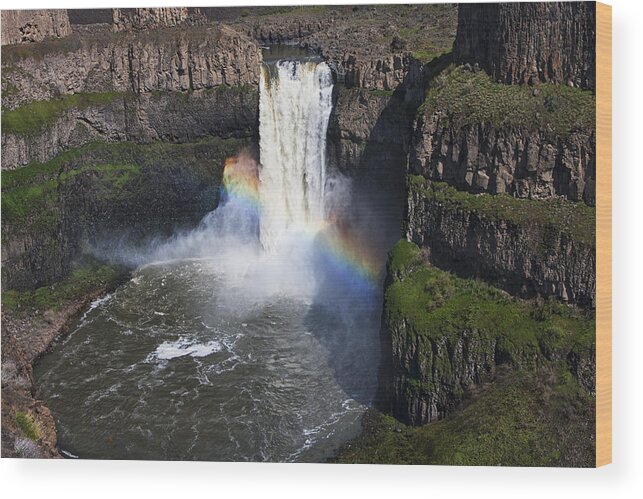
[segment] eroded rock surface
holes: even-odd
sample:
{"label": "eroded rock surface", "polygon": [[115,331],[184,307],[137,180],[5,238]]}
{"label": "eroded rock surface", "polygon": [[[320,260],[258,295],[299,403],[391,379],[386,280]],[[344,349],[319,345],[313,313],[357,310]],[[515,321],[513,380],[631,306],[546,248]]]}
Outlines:
{"label": "eroded rock surface", "polygon": [[189,9],[185,7],[177,8],[148,8],[112,9],[112,31],[118,31],[140,30],[183,25],[203,24],[208,21],[199,9]]}
{"label": "eroded rock surface", "polygon": [[454,56],[460,62],[477,63],[499,81],[510,84],[549,82],[591,88],[595,87],[595,42],[596,38],[595,23],[595,2],[541,2],[529,3],[508,2],[488,4],[459,4],[457,37],[454,46]]}
{"label": "eroded rock surface", "polygon": [[49,9],[47,10],[3,10],[1,16],[2,23],[1,28],[1,45],[20,44],[38,42],[42,41],[48,38],[58,38],[65,37],[71,34],[71,27],[66,9]]}

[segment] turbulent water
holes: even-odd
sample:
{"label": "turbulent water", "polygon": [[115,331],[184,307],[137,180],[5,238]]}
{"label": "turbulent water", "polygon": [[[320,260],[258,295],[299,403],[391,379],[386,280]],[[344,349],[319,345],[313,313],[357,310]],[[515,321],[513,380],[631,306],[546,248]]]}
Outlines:
{"label": "turbulent water", "polygon": [[[370,387],[348,384],[347,374],[333,358],[332,337],[367,332],[356,329],[349,330],[329,309],[304,306],[301,302],[285,297],[237,314],[220,295],[227,289],[208,260],[152,265],[139,270],[131,281],[91,309],[70,336],[37,366],[38,384],[57,420],[60,448],[83,458],[173,459],[283,461],[302,460],[319,461],[331,455],[336,447],[356,432],[360,413]],[[367,305],[356,320],[365,329],[376,327],[377,317]]]}
{"label": "turbulent water", "polygon": [[225,162],[223,202],[195,230],[139,252],[135,261],[141,264],[131,280],[112,295],[95,302],[74,328],[71,334],[35,367],[39,390],[57,420],[60,446],[66,453],[84,458],[118,458],[285,461],[325,459],[358,430],[360,416],[374,397],[377,382],[382,254],[374,253],[365,231],[351,221],[350,182],[326,170],[326,131],[331,110],[332,78],[328,66],[320,61],[277,61],[263,67],[260,95],[260,165],[245,151]]}

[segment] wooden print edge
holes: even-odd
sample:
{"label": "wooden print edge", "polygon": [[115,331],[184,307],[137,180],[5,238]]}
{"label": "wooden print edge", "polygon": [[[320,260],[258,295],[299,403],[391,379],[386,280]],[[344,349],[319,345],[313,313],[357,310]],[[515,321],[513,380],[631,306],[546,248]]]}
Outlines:
{"label": "wooden print edge", "polygon": [[612,6],[596,2],[596,127],[597,135],[596,158],[596,189],[597,257],[596,341],[596,467],[612,463],[612,291],[611,287],[612,279],[612,133]]}

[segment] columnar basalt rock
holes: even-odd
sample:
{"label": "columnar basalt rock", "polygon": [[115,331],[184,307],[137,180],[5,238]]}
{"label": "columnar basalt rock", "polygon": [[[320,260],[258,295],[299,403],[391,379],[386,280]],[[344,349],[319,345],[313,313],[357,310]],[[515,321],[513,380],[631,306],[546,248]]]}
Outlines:
{"label": "columnar basalt rock", "polygon": [[594,396],[596,375],[593,333],[594,321],[587,315],[568,307],[552,305],[539,305],[514,299],[496,289],[476,281],[458,278],[433,266],[425,260],[428,251],[406,241],[400,241],[393,250],[388,263],[382,330],[386,338],[386,351],[390,358],[390,378],[384,383],[390,412],[398,419],[412,425],[421,425],[444,418],[459,407],[466,396],[501,373],[516,370],[522,371],[555,370],[573,378],[586,395]]}
{"label": "columnar basalt rock", "polygon": [[[491,209],[487,211],[467,207],[457,202],[445,202],[440,195],[416,182],[411,182],[408,195],[406,221],[406,238],[427,250],[432,263],[442,268],[451,270],[462,276],[480,278],[508,291],[513,295],[528,298],[538,295],[590,308],[595,307],[596,293],[596,262],[595,245],[591,243],[592,231],[582,239],[571,234],[569,224],[574,220],[561,218],[560,226],[544,221],[520,223],[496,213]],[[554,201],[550,201],[542,208],[552,212],[559,208]],[[524,206],[523,210],[532,210],[536,207]],[[582,221],[591,224],[591,220]]]}
{"label": "columnar basalt rock", "polygon": [[69,94],[110,91],[142,93],[160,91],[184,91],[205,89],[221,85],[236,86],[258,84],[261,55],[258,45],[250,39],[225,26],[200,26],[185,30],[168,28],[134,33],[118,33],[100,32],[91,37],[74,35],[65,41],[65,46],[53,46],[40,57],[23,57],[10,49],[3,49],[3,68],[2,81],[3,89],[12,89],[3,93],[3,109],[13,109],[28,101],[56,99]]}
{"label": "columnar basalt rock", "polygon": [[185,7],[178,8],[144,8],[112,9],[112,31],[123,31],[153,29],[163,27],[169,27],[183,25],[188,25],[203,24],[207,22],[206,18],[199,9],[189,9]]}
{"label": "columnar basalt rock", "polygon": [[28,134],[2,133],[2,170],[15,169],[35,161],[44,162],[67,150],[95,141],[111,143],[125,141],[147,143],[156,141],[189,142],[210,136],[227,137],[253,137],[257,135],[257,123],[258,91],[252,87],[243,91],[221,86],[210,89],[195,91],[188,94],[176,92],[132,94],[124,93],[115,95],[109,103],[93,105],[82,109],[72,108],[61,113],[50,123]]}
{"label": "columnar basalt rock", "polygon": [[1,41],[2,45],[31,43],[43,41],[48,38],[58,38],[65,37],[71,34],[72,32],[66,9],[49,9],[47,10],[3,10],[1,16],[2,23],[1,30]]}
{"label": "columnar basalt rock", "polygon": [[549,82],[594,89],[595,83],[595,2],[510,2],[489,4],[459,4],[457,37],[454,46],[454,55],[457,62],[478,64],[501,83],[515,84]]}
{"label": "columnar basalt rock", "polygon": [[507,193],[519,198],[542,199],[559,196],[595,205],[595,158],[596,138],[593,130],[577,130],[566,136],[552,134],[543,129],[537,130],[516,126],[496,127],[487,123],[472,124],[459,128],[446,124],[439,113],[422,115],[415,128],[409,163],[411,172],[436,180],[447,182],[463,190],[475,193],[489,192],[493,194]]}

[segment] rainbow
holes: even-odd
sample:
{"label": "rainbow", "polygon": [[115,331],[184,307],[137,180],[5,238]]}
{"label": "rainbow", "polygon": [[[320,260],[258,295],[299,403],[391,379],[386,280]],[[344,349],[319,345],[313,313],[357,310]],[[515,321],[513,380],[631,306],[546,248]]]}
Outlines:
{"label": "rainbow", "polygon": [[256,162],[243,154],[236,156],[230,157],[225,160],[221,193],[223,203],[233,200],[247,205],[253,209],[257,214],[260,212],[259,181]]}
{"label": "rainbow", "polygon": [[[304,236],[310,238],[317,258],[321,260],[322,265],[348,286],[364,289],[376,289],[381,274],[382,266],[380,262],[366,245],[362,237],[345,222],[332,216],[331,220],[311,225],[306,230]],[[223,204],[233,202],[245,207],[258,219],[261,213],[260,186],[257,163],[248,155],[243,153],[225,160],[221,198]]]}
{"label": "rainbow", "polygon": [[340,227],[328,224],[327,228],[319,232],[315,240],[315,248],[323,261],[324,267],[328,269],[346,285],[363,289],[376,290],[381,273],[382,266],[371,250],[365,245],[363,240],[358,233],[346,226]]}

